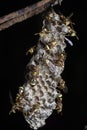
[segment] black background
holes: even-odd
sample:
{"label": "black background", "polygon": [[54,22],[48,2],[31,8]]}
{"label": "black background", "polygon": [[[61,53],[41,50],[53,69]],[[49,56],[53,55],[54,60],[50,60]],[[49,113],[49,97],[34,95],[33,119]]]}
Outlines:
{"label": "black background", "polygon": [[[73,43],[74,43],[74,46],[72,47],[68,45],[66,49],[67,54],[67,58],[65,64],[65,69],[62,75],[64,80],[66,81],[66,84],[68,88],[68,93],[63,95],[63,111],[61,116],[61,114],[57,115],[57,114],[54,110],[54,113],[47,119],[46,124],[43,128],[39,129],[45,130],[49,129],[56,130],[83,130],[85,125],[87,125],[87,24],[87,15],[86,11],[87,5],[86,0],[81,1],[79,0],[63,0],[61,7],[57,6],[55,8],[56,12],[60,11],[62,13],[66,16],[68,16],[73,12],[74,14],[72,18],[71,18],[74,23],[75,21],[75,25],[74,27],[78,35],[79,39],[71,38]],[[1,129],[6,129],[13,130],[11,129],[29,130],[30,128],[29,126],[24,119],[24,118],[21,113],[17,112],[16,114],[11,114],[9,117],[9,112],[11,108],[11,105],[9,97],[9,91],[11,91],[13,99],[15,99],[16,94],[18,90],[18,87],[24,83],[25,77],[24,79],[26,65],[31,57],[30,56],[26,56],[26,52],[31,46],[36,44],[38,40],[38,36],[36,36],[33,34],[40,32],[42,24],[42,20],[43,16],[40,14],[38,15],[33,17],[21,23],[15,25],[5,30],[0,32],[0,66],[1,64],[0,71],[0,80],[1,78],[0,87],[0,125]],[[22,8],[35,2],[39,0],[0,0],[0,17],[7,14],[11,12]]]}

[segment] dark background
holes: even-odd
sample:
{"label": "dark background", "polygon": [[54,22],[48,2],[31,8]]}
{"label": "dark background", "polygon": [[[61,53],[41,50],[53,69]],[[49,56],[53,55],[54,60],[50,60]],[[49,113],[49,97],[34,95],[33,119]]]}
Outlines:
{"label": "dark background", "polygon": [[[64,80],[66,81],[66,84],[68,88],[68,93],[63,95],[63,108],[62,117],[60,113],[59,116],[54,110],[54,113],[47,119],[46,124],[43,128],[39,128],[42,130],[52,129],[53,130],[83,130],[85,125],[87,125],[87,24],[87,14],[86,10],[87,6],[86,0],[80,1],[82,0],[63,0],[61,7],[57,6],[55,8],[56,12],[61,11],[65,16],[69,16],[73,11],[74,14],[72,18],[71,18],[74,23],[75,21],[75,25],[74,27],[78,35],[79,39],[80,40],[74,39],[76,38],[71,38],[74,44],[74,46],[72,47],[68,45],[66,49],[67,54],[67,58],[65,63],[65,69],[62,75]],[[1,64],[0,71],[0,80],[1,78],[0,87],[0,125],[1,129],[6,129],[13,130],[11,129],[29,130],[30,128],[29,126],[24,119],[24,118],[21,113],[17,112],[16,114],[11,114],[9,117],[9,112],[11,108],[11,105],[9,97],[9,91],[11,91],[13,99],[15,99],[16,94],[18,90],[18,87],[24,83],[25,79],[24,77],[25,73],[25,69],[26,65],[31,57],[30,56],[26,56],[26,52],[31,46],[36,44],[38,40],[38,36],[36,36],[33,34],[40,32],[42,24],[42,18],[43,18],[41,14],[38,15],[33,17],[21,23],[15,25],[5,30],[0,32],[0,66]],[[33,3],[34,3],[39,0],[0,0],[0,17],[9,13],[13,11],[15,11]]]}

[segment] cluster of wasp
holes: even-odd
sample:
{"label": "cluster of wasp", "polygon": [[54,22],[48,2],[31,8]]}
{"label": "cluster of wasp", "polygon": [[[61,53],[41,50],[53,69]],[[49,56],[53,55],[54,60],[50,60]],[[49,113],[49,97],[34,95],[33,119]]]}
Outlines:
{"label": "cluster of wasp", "polygon": [[58,112],[59,114],[62,110],[62,105],[63,107],[62,100],[62,91],[66,90],[65,89],[65,81],[62,79],[61,74],[62,73],[64,69],[64,65],[66,57],[66,55],[65,51],[66,45],[65,41],[66,41],[71,45],[73,45],[73,43],[66,37],[71,36],[76,36],[76,32],[74,30],[72,26],[73,24],[70,20],[61,14],[57,15],[53,9],[49,11],[46,17],[43,21],[43,25],[42,30],[39,34],[39,40],[37,46],[34,46],[28,50],[26,54],[30,53],[31,54],[33,55],[30,61],[27,66],[28,70],[26,75],[27,79],[26,83],[21,87],[19,89],[19,93],[17,94],[16,101],[12,108],[12,110],[14,113],[16,109],[22,112],[24,116],[26,121],[29,123],[31,128],[36,129],[45,125],[45,121],[52,113],[55,108]]}

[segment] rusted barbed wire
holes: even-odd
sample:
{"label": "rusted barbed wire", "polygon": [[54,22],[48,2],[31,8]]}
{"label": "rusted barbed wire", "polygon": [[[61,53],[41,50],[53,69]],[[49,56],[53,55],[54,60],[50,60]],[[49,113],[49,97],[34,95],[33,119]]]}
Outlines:
{"label": "rusted barbed wire", "polygon": [[36,3],[32,5],[26,7],[17,11],[11,13],[0,18],[0,31],[5,29],[15,24],[23,21],[31,17],[44,11],[51,5],[53,6],[58,4],[59,3],[60,5],[62,0],[43,0],[41,1]]}

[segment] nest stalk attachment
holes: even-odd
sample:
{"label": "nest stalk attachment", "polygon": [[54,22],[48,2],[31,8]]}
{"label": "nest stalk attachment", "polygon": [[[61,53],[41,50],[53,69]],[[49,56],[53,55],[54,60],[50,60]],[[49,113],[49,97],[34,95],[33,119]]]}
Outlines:
{"label": "nest stalk attachment", "polygon": [[43,0],[41,1],[36,3],[32,5],[26,7],[17,11],[11,13],[0,18],[0,31],[1,31],[15,24],[23,21],[31,17],[40,13],[44,11],[52,5],[53,6],[58,5],[56,4],[61,4],[62,0]]}

